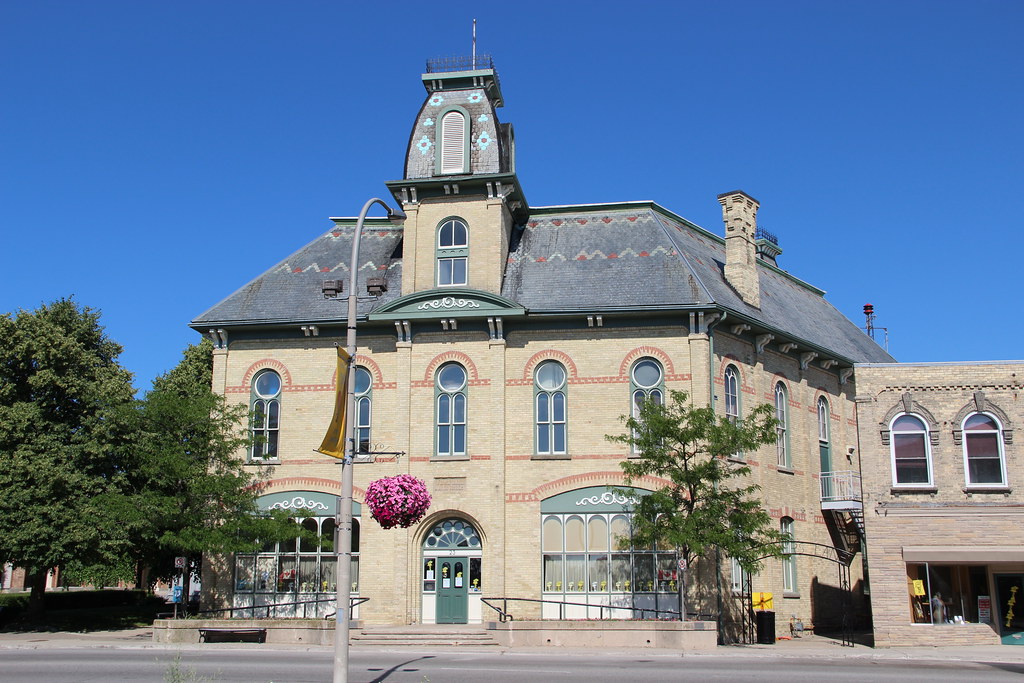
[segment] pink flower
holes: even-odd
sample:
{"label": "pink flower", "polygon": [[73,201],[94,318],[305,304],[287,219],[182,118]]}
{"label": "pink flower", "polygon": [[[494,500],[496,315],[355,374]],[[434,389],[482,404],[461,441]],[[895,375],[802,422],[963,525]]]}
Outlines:
{"label": "pink flower", "polygon": [[430,505],[432,499],[423,481],[411,475],[403,474],[392,477],[387,477],[374,481],[367,487],[365,501],[370,510],[372,517],[385,529],[396,527],[407,528],[422,519]]}

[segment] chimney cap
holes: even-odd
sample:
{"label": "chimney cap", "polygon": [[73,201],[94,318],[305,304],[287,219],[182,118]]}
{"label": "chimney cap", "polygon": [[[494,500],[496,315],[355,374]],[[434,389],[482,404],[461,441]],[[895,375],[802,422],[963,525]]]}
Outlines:
{"label": "chimney cap", "polygon": [[758,200],[742,190],[737,189],[733,191],[722,193],[716,196],[719,200],[730,196],[739,194],[759,204]]}

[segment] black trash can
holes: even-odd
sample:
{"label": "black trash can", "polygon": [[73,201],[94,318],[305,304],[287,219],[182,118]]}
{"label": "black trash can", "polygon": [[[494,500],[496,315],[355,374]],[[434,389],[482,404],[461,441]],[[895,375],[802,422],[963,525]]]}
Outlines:
{"label": "black trash can", "polygon": [[775,613],[772,611],[756,611],[756,620],[757,644],[775,644]]}

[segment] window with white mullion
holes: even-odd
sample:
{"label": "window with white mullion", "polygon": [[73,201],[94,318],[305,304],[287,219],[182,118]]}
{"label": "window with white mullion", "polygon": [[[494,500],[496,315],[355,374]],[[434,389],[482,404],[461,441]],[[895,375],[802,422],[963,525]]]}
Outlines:
{"label": "window with white mullion", "polygon": [[535,386],[536,454],[541,455],[561,455],[566,453],[566,409],[567,403],[565,389],[567,375],[562,365],[554,361],[548,361],[539,365],[535,373]]}
{"label": "window with white mullion", "polygon": [[775,389],[775,415],[777,422],[776,430],[777,432],[777,466],[785,468],[789,468],[791,465],[788,446],[788,395],[785,386],[782,382],[777,382]]}
{"label": "window with white mullion", "polygon": [[456,363],[450,363],[441,367],[437,374],[436,385],[436,455],[441,456],[464,456],[466,452],[466,436],[467,416],[465,388],[468,380],[465,369]]}

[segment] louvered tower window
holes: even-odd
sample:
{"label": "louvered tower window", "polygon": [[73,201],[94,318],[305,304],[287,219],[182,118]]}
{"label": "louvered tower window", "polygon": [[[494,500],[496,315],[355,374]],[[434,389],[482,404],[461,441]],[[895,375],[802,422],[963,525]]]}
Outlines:
{"label": "louvered tower window", "polygon": [[455,111],[450,111],[443,116],[441,122],[441,138],[440,165],[442,174],[456,174],[465,172],[465,118],[462,113]]}

